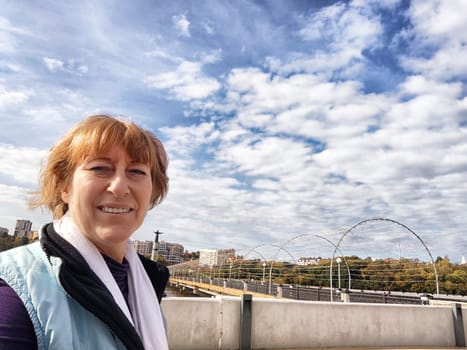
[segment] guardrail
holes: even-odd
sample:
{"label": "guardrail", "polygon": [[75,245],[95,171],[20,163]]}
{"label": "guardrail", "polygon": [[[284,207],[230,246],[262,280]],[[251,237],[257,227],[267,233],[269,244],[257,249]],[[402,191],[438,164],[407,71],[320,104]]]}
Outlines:
{"label": "guardrail", "polygon": [[410,304],[414,305],[427,304],[435,302],[462,302],[467,303],[467,297],[457,296],[446,297],[422,294],[380,291],[373,291],[340,289],[333,289],[331,298],[331,289],[327,287],[318,287],[291,285],[278,285],[274,284],[270,285],[256,281],[249,281],[217,279],[202,278],[198,279],[194,278],[171,278],[171,284],[176,285],[182,283],[188,286],[196,284],[198,288],[202,288],[218,293],[216,294],[239,295],[247,293],[280,298],[314,301],[358,302],[369,303],[398,304]]}

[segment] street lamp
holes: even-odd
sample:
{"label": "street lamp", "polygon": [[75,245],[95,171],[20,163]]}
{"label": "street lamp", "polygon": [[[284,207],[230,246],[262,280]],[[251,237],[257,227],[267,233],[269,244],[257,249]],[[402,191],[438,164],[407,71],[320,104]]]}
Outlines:
{"label": "street lamp", "polygon": [[340,269],[340,265],[342,261],[342,260],[339,256],[336,260],[336,261],[338,265],[338,289],[341,290],[341,282]]}
{"label": "street lamp", "polygon": [[269,273],[269,281],[268,290],[268,294],[271,295],[272,287],[272,263],[273,265],[272,261],[270,266]]}
{"label": "street lamp", "polygon": [[264,261],[262,265],[263,266],[263,270],[262,283],[265,283],[265,274],[266,264]]}

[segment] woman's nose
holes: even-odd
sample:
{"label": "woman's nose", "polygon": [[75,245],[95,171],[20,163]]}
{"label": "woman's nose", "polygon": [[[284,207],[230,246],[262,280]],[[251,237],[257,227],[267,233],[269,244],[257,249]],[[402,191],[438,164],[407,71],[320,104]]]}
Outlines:
{"label": "woman's nose", "polygon": [[116,172],[112,178],[108,187],[108,190],[116,197],[122,197],[128,194],[129,192],[129,185],[127,177],[125,172]]}

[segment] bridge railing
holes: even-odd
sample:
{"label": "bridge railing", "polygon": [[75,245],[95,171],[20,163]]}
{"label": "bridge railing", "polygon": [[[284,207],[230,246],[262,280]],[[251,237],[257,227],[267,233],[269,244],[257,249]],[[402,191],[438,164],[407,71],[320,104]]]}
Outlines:
{"label": "bridge railing", "polygon": [[[201,282],[201,283],[241,290],[245,293],[258,293],[283,298],[299,300],[315,301],[352,302],[394,304],[410,304],[415,305],[426,304],[431,301],[420,295],[381,291],[374,291],[352,290],[342,289],[344,290],[333,289],[331,298],[331,289],[324,287],[318,287],[294,285],[280,285],[274,284],[270,285],[266,283],[258,281],[227,280],[216,278],[215,279],[182,277],[181,280]],[[450,302],[462,301],[467,302],[467,298],[452,299],[435,296],[433,300],[444,300]]]}

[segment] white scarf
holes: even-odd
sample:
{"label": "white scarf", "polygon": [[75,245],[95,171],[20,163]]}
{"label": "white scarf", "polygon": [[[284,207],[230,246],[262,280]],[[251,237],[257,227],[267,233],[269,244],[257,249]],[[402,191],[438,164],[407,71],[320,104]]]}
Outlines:
{"label": "white scarf", "polygon": [[168,350],[168,345],[161,311],[156,294],[149,278],[131,242],[128,240],[125,257],[129,264],[128,285],[129,291],[128,300],[131,310],[131,314],[124,297],[99,250],[81,233],[69,215],[65,215],[60,219],[54,221],[54,229],[58,234],[74,246],[83,257],[91,268],[111,293],[115,301],[130,322],[135,328],[141,339],[144,346],[145,350]]}

